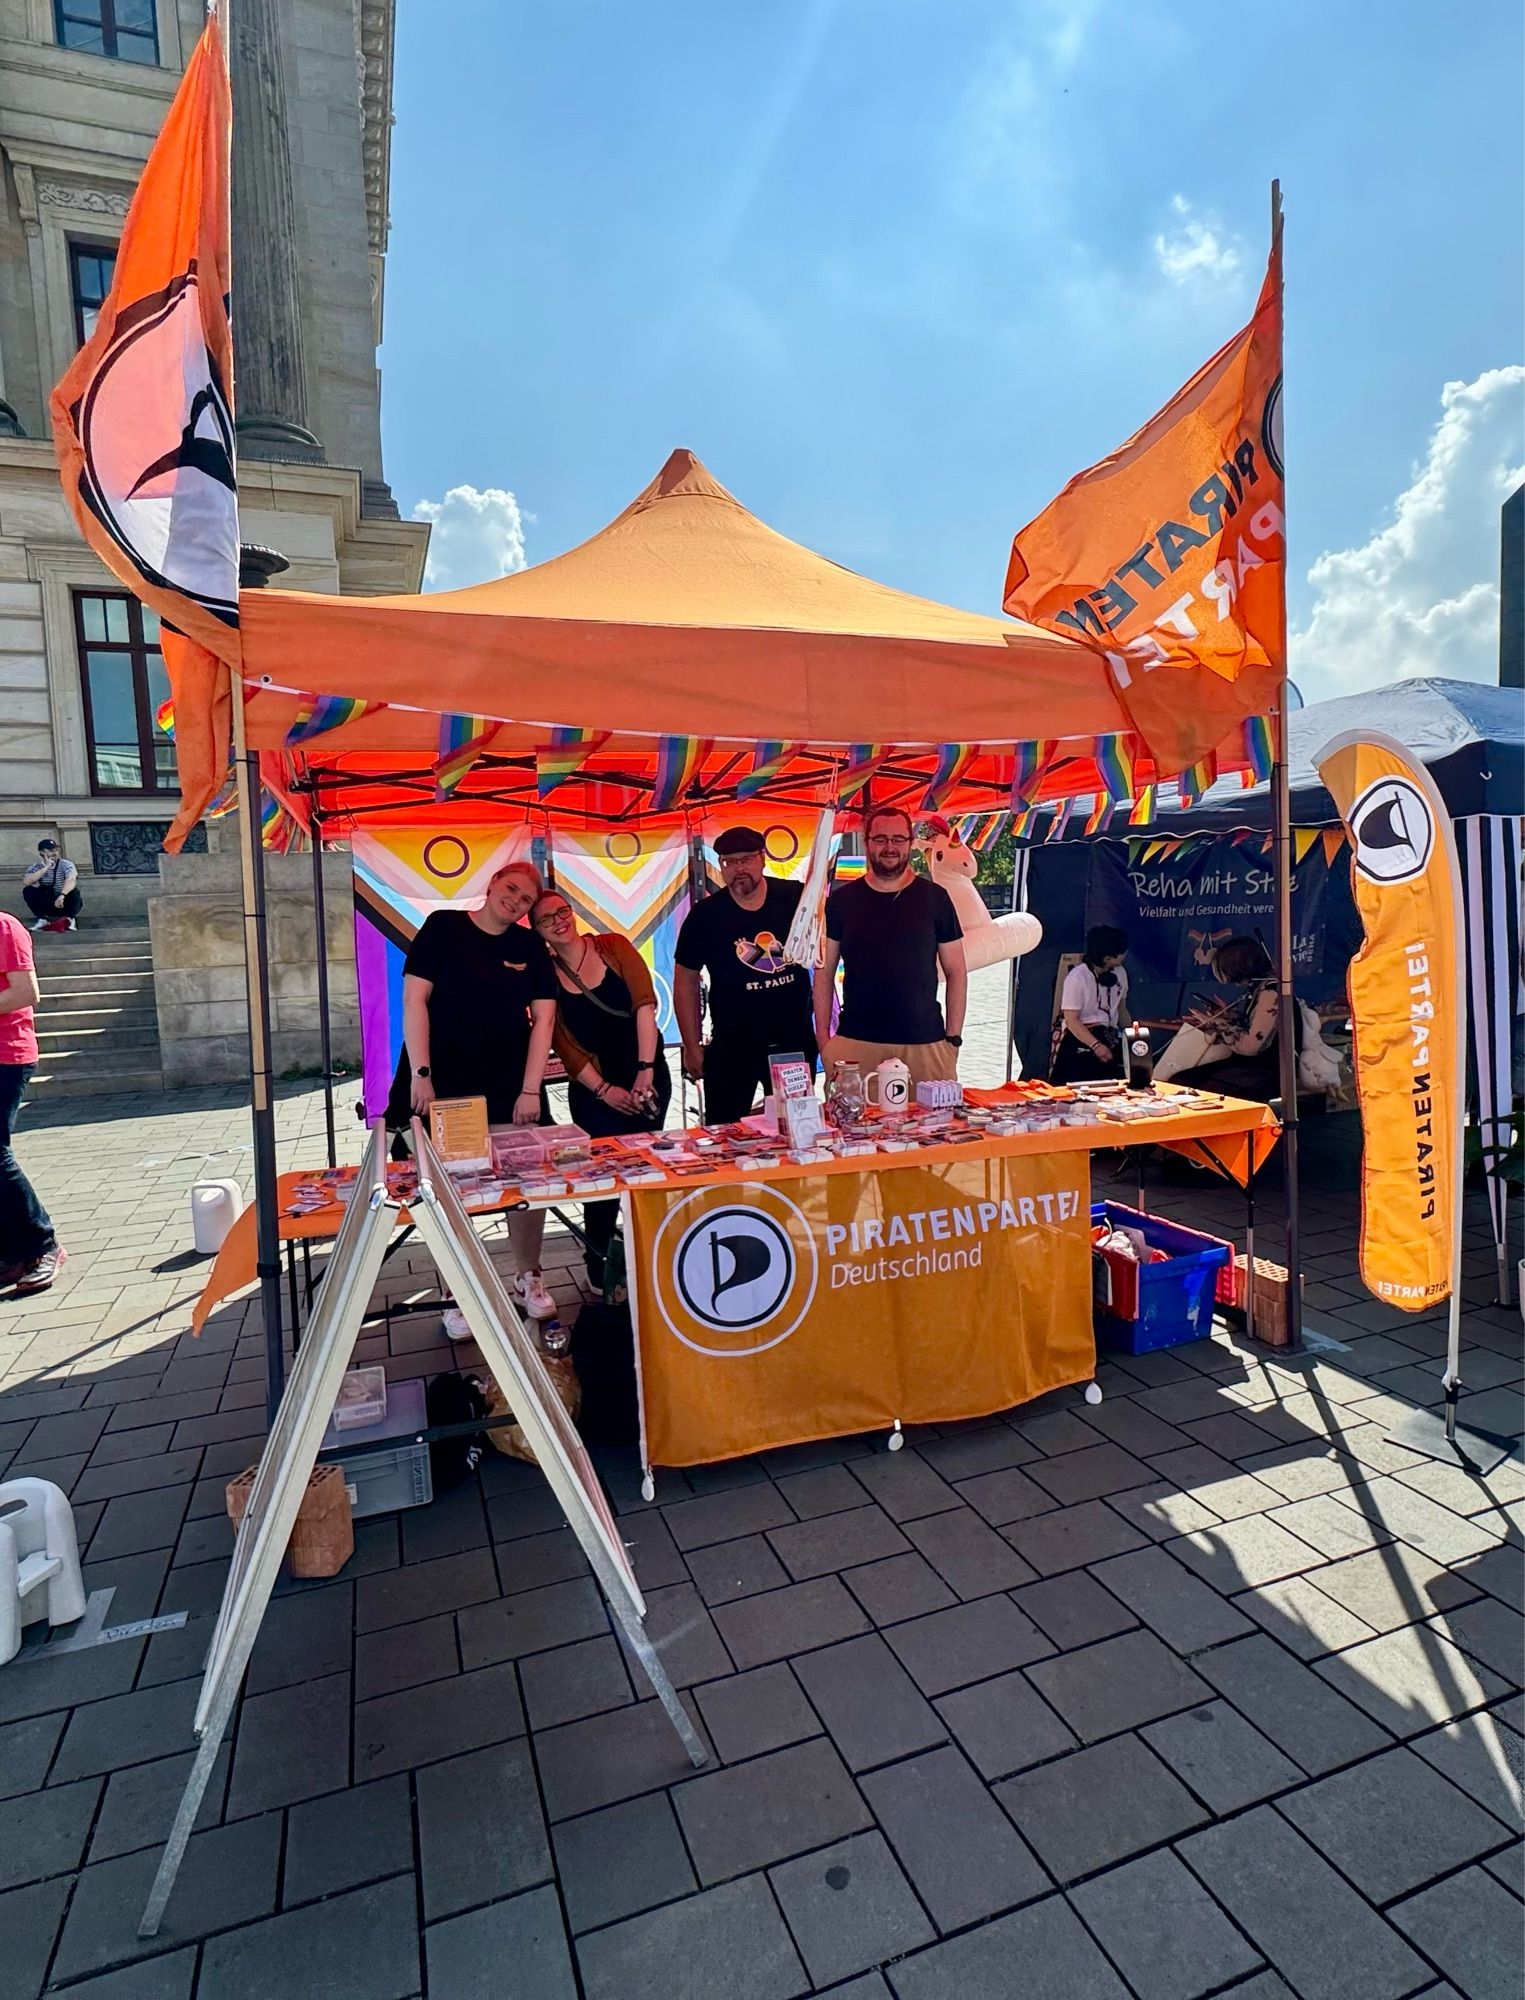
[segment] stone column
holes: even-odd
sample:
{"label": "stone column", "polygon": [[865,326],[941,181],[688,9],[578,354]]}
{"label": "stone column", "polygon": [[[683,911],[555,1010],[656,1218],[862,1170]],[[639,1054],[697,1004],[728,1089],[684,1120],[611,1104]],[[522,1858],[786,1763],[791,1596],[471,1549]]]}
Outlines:
{"label": "stone column", "polygon": [[279,0],[232,0],[228,18],[233,109],[232,169],[233,309],[238,445],[243,455],[260,460],[321,462],[324,449],[308,427],[306,387],[298,285],[294,206],[279,25]]}

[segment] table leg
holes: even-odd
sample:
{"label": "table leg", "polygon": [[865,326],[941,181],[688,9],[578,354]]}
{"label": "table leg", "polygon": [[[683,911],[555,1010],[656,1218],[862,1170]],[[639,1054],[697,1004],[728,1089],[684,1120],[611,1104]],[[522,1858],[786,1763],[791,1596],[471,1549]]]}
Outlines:
{"label": "table leg", "polygon": [[300,1345],[300,1317],[296,1268],[295,1245],[289,1239],[286,1245],[286,1256],[288,1291],[291,1318],[293,1357],[298,1350]]}

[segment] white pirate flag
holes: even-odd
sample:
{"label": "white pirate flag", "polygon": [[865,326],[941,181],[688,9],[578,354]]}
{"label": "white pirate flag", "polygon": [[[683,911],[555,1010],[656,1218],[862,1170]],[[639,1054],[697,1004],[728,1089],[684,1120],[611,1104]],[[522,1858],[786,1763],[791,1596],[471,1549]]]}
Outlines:
{"label": "white pirate flag", "polygon": [[165,656],[172,683],[183,808],[176,832],[193,823],[223,780],[227,765],[228,667],[238,665],[238,525],[232,401],[233,363],[228,301],[230,278],[229,170],[231,97],[220,24],[211,14],[144,169],[124,225],[111,288],[94,331],[52,393],[51,410],[62,481],[81,532],[112,573],[167,621]]}

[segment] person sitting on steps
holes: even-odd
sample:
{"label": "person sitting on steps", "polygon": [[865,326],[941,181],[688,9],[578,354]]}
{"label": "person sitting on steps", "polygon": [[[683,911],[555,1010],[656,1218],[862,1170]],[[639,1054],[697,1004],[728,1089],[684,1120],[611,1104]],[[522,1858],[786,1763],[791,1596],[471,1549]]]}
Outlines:
{"label": "person sitting on steps", "polygon": [[38,842],[38,859],[28,865],[24,873],[22,890],[23,898],[34,919],[31,930],[74,931],[82,906],[82,897],[78,887],[78,872],[74,863],[62,855],[57,842],[49,837]]}

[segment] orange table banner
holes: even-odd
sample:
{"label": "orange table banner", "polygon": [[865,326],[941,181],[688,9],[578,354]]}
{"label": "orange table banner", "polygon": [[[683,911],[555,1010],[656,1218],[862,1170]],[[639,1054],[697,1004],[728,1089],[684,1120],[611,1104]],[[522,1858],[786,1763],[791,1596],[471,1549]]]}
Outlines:
{"label": "orange table banner", "polygon": [[1345,820],[1353,851],[1353,886],[1366,940],[1349,968],[1355,1077],[1363,1125],[1361,1276],[1373,1294],[1401,1311],[1425,1312],[1450,1296],[1459,1253],[1461,1148],[1465,1084],[1465,994],[1460,961],[1460,885],[1451,820],[1429,773],[1398,742],[1372,732],[1335,738],[1317,757],[1319,774]]}
{"label": "orange table banner", "polygon": [[1057,1387],[1090,1380],[1096,1365],[1091,1316],[1089,1155],[976,1155],[936,1164],[910,1163],[768,1183],[747,1181],[682,1190],[636,1190],[629,1196],[645,1455],[648,1464],[686,1465],[900,1423],[957,1421],[1009,1408]]}

